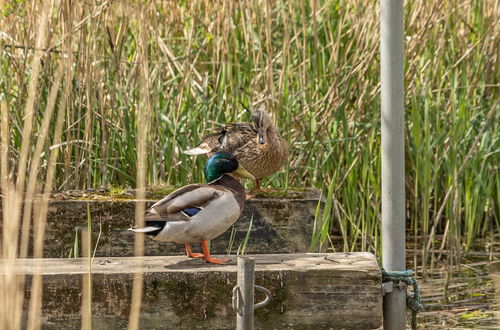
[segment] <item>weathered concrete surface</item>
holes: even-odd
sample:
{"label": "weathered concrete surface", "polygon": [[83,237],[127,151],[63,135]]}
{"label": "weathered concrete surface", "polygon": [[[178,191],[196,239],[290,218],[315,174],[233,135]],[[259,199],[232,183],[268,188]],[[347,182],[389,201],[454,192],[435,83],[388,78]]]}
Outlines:
{"label": "weathered concrete surface", "polygon": [[[199,260],[188,259],[184,257],[144,257],[140,258],[95,258],[92,265],[92,280],[93,284],[92,311],[94,328],[104,329],[121,329],[126,327],[130,306],[133,276],[137,273],[143,273],[144,279],[143,303],[141,311],[141,329],[233,329],[235,325],[235,313],[231,308],[231,291],[236,282],[236,260],[224,266],[206,264]],[[332,253],[328,254],[263,255],[252,255],[256,260],[256,284],[266,287],[272,292],[273,299],[269,305],[256,311],[256,329],[368,329],[381,327],[382,320],[381,274],[375,257],[369,253]],[[89,273],[89,259],[27,259],[18,261],[17,271],[29,274],[43,273],[43,316],[45,329],[56,329],[79,328],[81,315],[82,276]],[[260,301],[264,298],[257,292],[256,301]],[[5,273],[4,269],[0,268],[0,274]],[[29,284],[26,291],[29,296]]]}
{"label": "weathered concrete surface", "polygon": [[[296,253],[307,252],[311,239],[314,218],[320,195],[319,191],[314,189],[303,190],[296,191],[276,191],[271,193],[266,197],[258,196],[247,201],[242,215],[234,226],[234,242],[230,251],[234,254],[246,235],[251,220],[253,218],[251,232],[246,253]],[[96,256],[133,256],[134,233],[126,231],[134,224],[135,200],[119,200],[103,197],[85,200],[88,195],[75,199],[50,202],[45,240],[44,256],[50,258],[67,257],[74,244],[76,234],[81,244],[81,234],[78,229],[87,226],[87,207],[89,207],[92,221],[93,241],[95,247],[100,225],[102,231],[96,252]],[[146,237],[146,255],[176,255],[184,254],[183,246],[173,243],[158,243]],[[211,242],[211,249],[214,254],[228,254],[232,228]],[[147,200],[147,206],[151,205],[157,200]],[[202,250],[196,244],[192,246],[196,250]]]}

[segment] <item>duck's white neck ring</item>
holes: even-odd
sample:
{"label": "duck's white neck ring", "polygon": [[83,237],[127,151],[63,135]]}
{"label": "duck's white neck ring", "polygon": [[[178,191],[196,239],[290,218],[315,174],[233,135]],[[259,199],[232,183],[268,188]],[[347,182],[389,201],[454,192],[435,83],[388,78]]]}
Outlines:
{"label": "duck's white neck ring", "polygon": [[219,177],[207,183],[210,184],[211,184],[215,182],[216,181],[217,181],[222,178],[224,174]]}

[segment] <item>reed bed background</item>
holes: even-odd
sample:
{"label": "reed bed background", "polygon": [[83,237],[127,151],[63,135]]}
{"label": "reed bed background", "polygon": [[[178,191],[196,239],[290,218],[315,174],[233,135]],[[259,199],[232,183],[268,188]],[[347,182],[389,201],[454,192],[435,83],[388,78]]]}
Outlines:
{"label": "reed bed background", "polygon": [[[290,161],[282,171],[263,182],[269,187],[318,187],[330,198],[321,229],[341,234],[343,250],[379,250],[380,190],[380,134],[378,1],[358,0],[265,1],[261,0],[219,1],[155,1],[149,2],[60,0],[56,1],[13,1],[2,5],[0,15],[0,87],[2,142],[3,258],[25,257],[31,245],[42,251],[46,207],[51,190],[108,188],[177,185],[203,181],[202,166],[205,159],[186,156],[181,151],[198,143],[202,135],[227,122],[249,120],[248,110],[263,104],[272,115],[291,148]],[[494,239],[500,228],[500,122],[498,62],[500,3],[496,0],[407,1],[405,5],[406,39],[405,43],[407,220],[422,256],[414,262],[425,266],[433,264],[440,251],[447,250],[457,260],[462,250],[471,248],[476,237]],[[35,231],[35,245],[28,243],[32,214]],[[142,238],[138,238],[137,254],[141,254]],[[13,232],[22,227],[19,237]]]}

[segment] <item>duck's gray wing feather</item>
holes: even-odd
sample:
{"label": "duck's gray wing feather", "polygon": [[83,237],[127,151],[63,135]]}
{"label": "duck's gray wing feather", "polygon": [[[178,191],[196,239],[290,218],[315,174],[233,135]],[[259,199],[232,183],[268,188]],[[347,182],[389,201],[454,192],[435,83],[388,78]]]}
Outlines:
{"label": "duck's gray wing feather", "polygon": [[189,216],[188,216],[181,212],[174,213],[172,214],[168,214],[154,213],[147,211],[144,219],[146,224],[154,222],[158,222],[177,221],[185,221],[189,220]]}
{"label": "duck's gray wing feather", "polygon": [[146,218],[147,216],[153,217],[154,214],[161,215],[169,215],[177,213],[183,209],[193,207],[202,207],[212,200],[218,198],[219,194],[217,193],[217,189],[206,184],[191,184],[178,189],[156,203],[147,210]]}

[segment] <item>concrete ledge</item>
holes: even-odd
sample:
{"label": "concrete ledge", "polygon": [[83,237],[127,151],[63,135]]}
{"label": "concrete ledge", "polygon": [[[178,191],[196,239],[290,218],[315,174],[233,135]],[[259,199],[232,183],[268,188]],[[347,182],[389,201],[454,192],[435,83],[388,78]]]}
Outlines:
{"label": "concrete ledge", "polygon": [[[187,259],[183,257],[157,257],[121,258],[95,258],[91,270],[93,323],[95,328],[120,329],[126,325],[129,311],[134,273],[143,273],[144,288],[141,315],[141,328],[182,329],[204,328],[217,329],[233,329],[235,325],[235,313],[231,308],[231,291],[236,282],[236,268],[235,261],[223,266],[206,264],[200,260]],[[365,329],[379,328],[382,324],[381,273],[376,259],[371,253],[330,253],[332,254],[253,255],[256,261],[256,284],[266,287],[272,292],[273,300],[269,305],[256,311],[256,329],[328,329],[332,328]],[[89,259],[25,259],[17,261],[17,272],[28,274],[27,296],[32,275],[38,273],[43,275],[43,302],[42,315],[46,323],[43,328],[60,329],[79,326],[81,315],[82,280],[89,275]],[[256,302],[264,298],[257,293]],[[0,267],[0,274],[5,274],[5,269]]]}
{"label": "concrete ledge", "polygon": [[[272,197],[266,197],[258,196],[247,201],[241,217],[228,231],[211,241],[211,249],[214,254],[227,254],[232,234],[234,238],[231,250],[235,254],[239,245],[243,241],[252,219],[252,226],[246,253],[300,253],[307,252],[311,239],[315,213],[320,197],[319,190],[310,189],[298,192],[288,191],[276,191]],[[136,200],[115,200],[110,198],[89,199],[85,196],[77,199],[52,201],[49,206],[43,256],[53,258],[67,257],[74,244],[76,234],[81,243],[80,233],[75,230],[87,226],[87,210],[90,209],[93,233],[93,244],[95,244],[101,225],[102,232],[97,251],[97,256],[133,256],[134,234],[127,231],[134,223]],[[147,238],[145,254],[153,256],[183,254],[183,245],[172,243],[160,243]],[[156,200],[147,200],[146,205],[151,206]],[[198,245],[194,245],[194,249],[201,249]]]}

